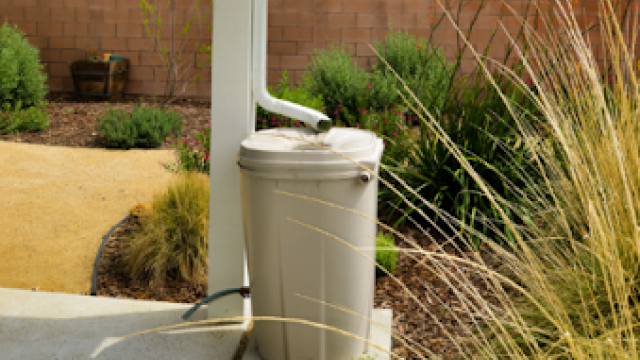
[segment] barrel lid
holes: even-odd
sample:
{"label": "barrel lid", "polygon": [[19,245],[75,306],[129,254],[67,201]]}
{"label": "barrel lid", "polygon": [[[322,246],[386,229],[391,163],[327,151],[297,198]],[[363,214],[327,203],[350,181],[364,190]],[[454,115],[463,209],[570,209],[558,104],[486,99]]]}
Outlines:
{"label": "barrel lid", "polygon": [[306,128],[277,128],[259,131],[242,141],[239,156],[239,165],[246,165],[266,162],[273,165],[278,164],[297,164],[304,163],[308,165],[315,163],[320,166],[341,163],[351,163],[346,157],[355,161],[375,157],[378,150],[378,143],[380,142],[375,133],[365,130],[350,128],[332,128],[328,132],[318,133],[312,129]]}

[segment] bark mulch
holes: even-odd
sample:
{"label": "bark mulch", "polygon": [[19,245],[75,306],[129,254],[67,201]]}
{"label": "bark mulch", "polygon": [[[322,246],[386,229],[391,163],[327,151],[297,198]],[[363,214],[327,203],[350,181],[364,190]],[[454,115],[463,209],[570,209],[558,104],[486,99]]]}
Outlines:
{"label": "bark mulch", "polygon": [[[405,336],[437,355],[447,359],[459,358],[455,346],[446,335],[446,331],[456,336],[466,336],[465,330],[473,320],[464,310],[447,282],[433,270],[434,266],[428,259],[423,262],[428,266],[420,266],[405,253],[400,253],[398,267],[393,274],[412,291],[422,305],[415,302],[392,278],[387,276],[376,279],[375,296],[375,308],[393,309],[393,330],[396,334]],[[41,132],[0,135],[0,141],[18,142],[72,147],[105,148],[106,144],[99,131],[94,129],[98,121],[97,116],[104,114],[111,107],[132,108],[141,98],[127,96],[116,103],[76,101],[71,94],[50,94],[48,109],[50,126]],[[151,285],[148,280],[133,281],[122,267],[121,253],[131,235],[139,226],[137,218],[131,217],[120,225],[110,236],[103,251],[99,274],[98,296],[165,301],[180,303],[197,303],[207,296],[207,285],[196,285],[171,279],[164,284]],[[182,115],[183,125],[181,136],[192,142],[197,139],[196,135],[205,130],[211,115],[210,102],[182,100],[168,106]],[[410,226],[399,229],[401,233],[417,242],[424,250],[435,251],[445,240],[441,237],[431,238]],[[468,269],[460,272],[484,297],[495,303],[481,276]],[[392,350],[398,355],[407,359],[426,357],[426,352],[422,351],[418,354],[409,353],[400,341],[394,340]],[[460,254],[450,245],[445,245],[443,251],[454,256],[470,255],[470,253]],[[401,249],[412,247],[396,236],[396,243]],[[448,304],[453,311],[444,311],[443,304]],[[482,258],[493,264],[488,255],[483,253]],[[171,149],[170,145],[164,144],[159,149]]]}

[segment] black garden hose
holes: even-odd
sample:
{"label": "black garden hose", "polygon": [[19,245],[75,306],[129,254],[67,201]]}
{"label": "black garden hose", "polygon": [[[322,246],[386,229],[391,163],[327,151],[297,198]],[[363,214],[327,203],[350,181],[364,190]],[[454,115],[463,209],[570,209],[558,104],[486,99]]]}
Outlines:
{"label": "black garden hose", "polygon": [[208,303],[218,298],[229,294],[238,293],[244,297],[248,297],[250,294],[250,287],[242,287],[240,288],[232,288],[220,291],[207,297],[200,302],[196,304],[182,316],[182,320],[187,320],[195,311],[203,305]]}
{"label": "black garden hose", "polygon": [[123,223],[130,218],[131,215],[127,215],[126,217],[113,227],[111,229],[103,239],[101,244],[97,255],[95,260],[92,281],[91,295],[96,297],[97,293],[97,281],[101,256],[104,246],[108,240],[111,234]]}

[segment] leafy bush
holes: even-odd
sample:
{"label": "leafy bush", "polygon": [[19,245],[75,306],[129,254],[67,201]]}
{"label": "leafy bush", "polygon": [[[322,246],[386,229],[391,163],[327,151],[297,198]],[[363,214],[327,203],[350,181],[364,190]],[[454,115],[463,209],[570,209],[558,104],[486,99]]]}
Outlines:
{"label": "leafy bush", "polygon": [[104,133],[109,147],[128,149],[135,147],[157,147],[161,145],[169,135],[171,130],[175,133],[179,133],[182,128],[182,122],[179,115],[172,111],[168,111],[164,108],[144,107],[139,102],[131,114],[121,109],[109,109],[104,118],[101,118],[97,128]]}
{"label": "leafy bush", "polygon": [[210,171],[209,153],[210,147],[210,137],[211,131],[207,124],[207,129],[196,135],[200,141],[196,140],[192,145],[188,144],[186,137],[181,140],[175,139],[171,140],[167,138],[168,141],[172,141],[177,159],[176,164],[162,164],[163,167],[168,170],[175,173],[182,171],[197,171],[209,175]]}
{"label": "leafy bush", "polygon": [[[527,173],[531,180],[541,179],[524,141],[520,141],[515,121],[497,93],[484,79],[477,78],[485,87],[486,96],[482,99],[473,85],[466,82],[459,83],[461,95],[457,102],[447,99],[457,106],[446,104],[448,110],[436,120],[452,142],[461,150],[467,160],[473,164],[475,170],[499,195],[512,204],[517,204],[519,199],[523,199],[528,187],[521,173]],[[491,230],[484,218],[497,218],[498,211],[483,193],[482,189],[450,152],[439,136],[435,135],[428,126],[421,124],[410,144],[404,143],[406,157],[398,158],[385,157],[388,166],[423,198],[440,209],[454,215],[472,228],[486,234]],[[395,204],[389,212],[395,213],[395,207],[403,204],[403,200],[396,194],[386,189],[381,189],[380,194],[381,205]],[[413,193],[403,194],[420,209],[426,204]],[[407,206],[399,221],[403,221],[415,211]],[[441,226],[445,225],[436,213],[424,209]],[[398,181],[386,174],[387,180],[399,187]],[[429,220],[417,219],[421,225],[428,226]],[[501,90],[509,94],[503,81]],[[390,143],[388,147],[394,147],[395,143]],[[503,228],[504,232],[509,233],[509,229]],[[515,96],[514,90],[510,93]]]}
{"label": "leafy bush", "polygon": [[[313,96],[304,87],[298,87],[292,90],[289,80],[288,72],[284,71],[282,75],[281,80],[275,91],[270,86],[269,91],[275,98],[289,101],[310,108],[317,110],[321,112],[325,109],[322,95]],[[256,116],[256,130],[265,129],[273,127],[295,127],[306,126],[306,124],[294,119],[290,119],[279,114],[272,113],[257,105]]]}
{"label": "leafy bush", "polygon": [[313,96],[322,96],[328,115],[332,115],[341,106],[354,110],[363,106],[358,99],[363,93],[370,81],[370,76],[365,70],[360,68],[352,61],[344,46],[338,47],[334,46],[329,50],[316,51],[311,58],[308,68],[305,86]]}
{"label": "leafy bush", "polygon": [[[337,115],[343,108],[352,114],[361,109],[370,109],[378,111],[392,106],[402,100],[396,90],[401,87],[400,82],[382,62],[376,64],[370,72],[360,68],[354,63],[344,47],[333,47],[329,50],[315,51],[309,64],[305,86],[311,94],[323,96],[328,115]],[[455,65],[447,62],[441,49],[428,46],[424,39],[417,40],[405,32],[401,31],[396,33],[390,33],[382,43],[377,42],[375,47],[409,85],[423,103],[428,103],[430,109],[439,108],[443,105],[447,87]],[[347,121],[348,125],[355,126],[355,123]]]}
{"label": "leafy bush", "polygon": [[[492,76],[507,99],[509,106],[505,102],[479,65],[468,75],[460,73],[463,50],[458,53],[453,68],[441,64],[441,54],[433,55],[433,67],[437,76],[431,76],[428,69],[416,70],[429,54],[421,52],[430,45],[416,42],[405,34],[392,35],[385,51],[390,57],[389,65],[398,67],[401,73],[419,72],[418,80],[410,75],[407,81],[416,85],[414,90],[441,95],[434,101],[418,97],[424,107],[418,108],[412,100],[407,102],[409,116],[416,114],[424,119],[414,130],[411,144],[403,143],[407,157],[394,158],[386,157],[389,168],[418,193],[419,197],[407,191],[401,194],[410,200],[415,207],[422,208],[437,225],[448,227],[434,210],[426,210],[426,205],[420,197],[442,210],[458,218],[471,229],[487,234],[494,233],[496,229],[488,225],[487,218],[497,218],[498,211],[482,192],[480,187],[448,149],[432,126],[428,126],[424,111],[429,111],[452,142],[461,150],[468,161],[474,164],[474,169],[492,188],[500,196],[513,206],[520,207],[519,201],[525,201],[528,190],[521,174],[526,172],[532,181],[541,180],[541,175],[530,158],[530,150],[518,135],[517,120],[513,114],[537,124],[544,120],[530,99],[524,95],[522,88],[512,86],[507,76],[496,73]],[[397,225],[415,212],[412,206],[405,206],[401,196],[386,188],[382,188],[379,194],[380,204],[388,210],[387,215],[398,220]],[[519,214],[505,207],[504,211],[518,224],[526,220]],[[522,73],[523,64],[517,61],[510,67],[517,77]],[[382,177],[401,189],[399,181],[385,172]],[[418,218],[418,223],[423,226],[431,226],[430,219]],[[509,48],[502,64],[508,64],[511,52]],[[458,226],[456,230],[449,226],[450,234],[467,226]],[[493,40],[492,35],[484,52],[488,52]],[[501,230],[511,236],[511,232],[505,226]],[[403,59],[402,51],[409,52]],[[516,108],[514,112],[510,112],[509,107]],[[394,147],[395,143],[390,143],[388,148]]]}
{"label": "leafy bush", "polygon": [[45,108],[48,103],[44,101],[35,106],[26,109],[22,108],[22,101],[18,100],[13,108],[10,103],[4,103],[3,108],[5,109],[0,114],[0,134],[12,134],[22,132],[24,131],[33,132],[41,131],[49,126],[48,119],[48,114]]}
{"label": "leafy bush", "polygon": [[[394,250],[387,250],[390,249],[394,249],[395,245],[395,241],[392,233],[386,234],[379,232],[376,241],[376,262],[386,269],[390,273],[396,269],[398,260],[398,252]],[[382,276],[386,275],[383,271],[376,267],[376,276]]]}
{"label": "leafy bush", "polygon": [[17,26],[11,27],[6,21],[0,28],[0,104],[8,103],[13,107],[21,100],[21,107],[28,108],[34,106],[42,102],[47,92],[45,83],[46,79],[46,73],[42,72],[43,67],[39,58],[39,50],[28,42]]}
{"label": "leafy bush", "polygon": [[207,175],[195,172],[183,172],[178,174],[176,179],[172,182],[167,193],[155,195],[150,208],[141,222],[140,232],[135,233],[123,252],[125,264],[133,279],[139,279],[147,275],[153,275],[154,282],[163,283],[167,277],[175,279],[204,284],[207,278],[208,258],[209,179]]}
{"label": "leafy bush", "polygon": [[[374,46],[378,52],[406,83],[425,107],[431,111],[439,109],[443,106],[445,100],[447,87],[454,68],[454,63],[448,62],[442,49],[428,44],[424,38],[417,39],[405,31],[389,33],[382,42],[375,42]],[[401,83],[383,61],[379,61],[374,65],[373,70],[380,82],[386,83],[389,88],[396,89],[402,89]],[[398,99],[397,94],[393,99]]]}

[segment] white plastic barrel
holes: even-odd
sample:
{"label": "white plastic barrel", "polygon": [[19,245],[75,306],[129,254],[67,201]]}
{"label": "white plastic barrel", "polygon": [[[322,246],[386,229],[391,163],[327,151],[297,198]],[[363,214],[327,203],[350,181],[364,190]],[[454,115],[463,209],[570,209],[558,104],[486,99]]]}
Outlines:
{"label": "white plastic barrel", "polygon": [[[337,236],[375,260],[375,247],[377,208],[377,175],[384,143],[370,131],[347,128],[333,128],[329,132],[317,134],[312,129],[281,128],[259,131],[242,142],[238,160],[241,173],[242,199],[253,316],[275,316],[291,319],[301,319],[335,327],[369,340],[369,321],[372,315],[376,266],[355,251],[331,236],[295,222],[300,222]],[[369,348],[363,341],[304,324],[255,320],[254,333],[258,352],[264,360],[349,360],[362,355]],[[314,198],[353,210],[358,214],[315,201],[283,194],[278,191]],[[356,162],[352,162],[329,150],[308,143],[316,142]],[[329,305],[346,308],[357,315],[344,312]],[[297,294],[329,303],[324,304],[297,296]],[[369,171],[357,165],[364,165]]]}

